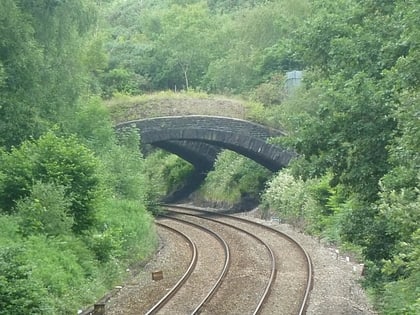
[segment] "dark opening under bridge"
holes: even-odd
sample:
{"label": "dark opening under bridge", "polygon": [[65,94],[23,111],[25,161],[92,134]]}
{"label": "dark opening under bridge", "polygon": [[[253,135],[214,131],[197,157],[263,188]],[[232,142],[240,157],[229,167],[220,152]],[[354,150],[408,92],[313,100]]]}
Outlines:
{"label": "dark opening under bridge", "polygon": [[294,155],[294,153],[267,142],[268,138],[283,136],[282,132],[251,122],[239,119],[215,116],[192,115],[190,116],[179,116],[161,117],[123,122],[115,127],[119,131],[129,127],[136,127],[139,131],[142,144],[149,144],[161,148],[177,155],[192,164],[198,172],[205,173],[212,169],[217,154],[223,149],[229,149],[249,158],[273,171],[277,171],[286,166]]}

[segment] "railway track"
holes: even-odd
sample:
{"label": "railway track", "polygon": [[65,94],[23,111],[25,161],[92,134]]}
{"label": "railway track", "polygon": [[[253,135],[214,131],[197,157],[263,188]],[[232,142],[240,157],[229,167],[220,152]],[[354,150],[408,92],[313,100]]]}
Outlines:
{"label": "railway track", "polygon": [[[211,286],[212,284],[205,275],[198,279],[198,283],[193,283],[189,286],[193,289],[187,290],[185,296],[179,295],[176,303],[171,303],[170,311],[162,314],[231,314],[235,313],[240,314],[258,314],[265,300],[274,281],[276,266],[275,257],[270,247],[262,240],[251,233],[227,223],[218,222],[209,218],[194,218],[180,214],[176,214],[172,213],[170,217],[166,217],[165,220],[174,220],[183,222],[201,228],[204,226],[222,236],[226,243],[231,244],[231,260],[229,264],[229,270],[220,278],[218,283],[214,285],[211,291],[211,295],[208,295],[206,301],[198,305],[193,311],[189,310],[185,310],[185,306],[189,304],[196,291],[200,291],[201,286]],[[206,269],[210,268],[213,264],[217,253],[213,252],[211,259],[204,262]],[[244,251],[244,247],[253,249],[251,252]],[[182,215],[182,219],[178,218]],[[184,229],[183,232],[187,233]]]}
{"label": "railway track", "polygon": [[275,313],[288,314],[304,314],[309,298],[310,291],[312,287],[312,281],[313,275],[311,259],[303,247],[299,245],[296,241],[287,235],[269,227],[238,217],[176,205],[167,205],[170,213],[182,214],[185,216],[198,217],[205,217],[209,220],[214,221],[232,224],[236,227],[257,235],[266,242],[273,252],[278,264],[275,274],[276,281],[271,284],[266,296],[261,302],[261,306],[258,312],[269,314]]}
{"label": "railway track", "polygon": [[[199,254],[193,254],[195,261],[191,265],[193,269],[188,268],[178,283],[159,301],[145,314],[149,315],[158,313],[161,314],[198,314],[205,304],[212,296],[216,291],[225,277],[229,268],[230,260],[230,250],[228,245],[224,239],[215,232],[191,222],[176,218],[161,218],[157,224],[177,231],[181,230],[185,230],[188,225],[188,230],[184,235],[193,243]],[[213,260],[213,264],[208,264],[209,260]],[[217,259],[213,258],[218,252]]]}
{"label": "railway track", "polygon": [[[239,314],[304,314],[312,284],[312,265],[309,256],[301,246],[288,236],[276,230],[245,219],[178,205],[166,205],[167,212],[156,220],[160,235],[167,234],[166,241],[177,239],[175,248],[183,259],[170,267],[163,263],[167,275],[172,271],[166,268],[184,270],[177,273],[177,279],[150,282],[137,287],[135,303],[130,303],[123,314]],[[114,315],[122,313],[113,313],[112,310],[101,314]]]}

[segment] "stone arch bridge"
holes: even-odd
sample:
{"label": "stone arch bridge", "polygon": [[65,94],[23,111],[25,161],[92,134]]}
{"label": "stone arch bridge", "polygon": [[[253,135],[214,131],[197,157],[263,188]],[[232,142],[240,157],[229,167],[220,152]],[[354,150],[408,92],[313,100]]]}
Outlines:
{"label": "stone arch bridge", "polygon": [[288,164],[294,154],[276,145],[267,143],[267,139],[284,135],[281,131],[272,129],[255,123],[239,119],[216,116],[192,115],[190,116],[180,116],[160,117],[122,122],[115,127],[119,131],[129,127],[134,127],[139,130],[142,144],[149,144],[161,148],[177,155],[192,164],[197,172],[206,173],[212,168],[217,155],[222,149],[229,149],[247,157],[273,171],[277,171]]}

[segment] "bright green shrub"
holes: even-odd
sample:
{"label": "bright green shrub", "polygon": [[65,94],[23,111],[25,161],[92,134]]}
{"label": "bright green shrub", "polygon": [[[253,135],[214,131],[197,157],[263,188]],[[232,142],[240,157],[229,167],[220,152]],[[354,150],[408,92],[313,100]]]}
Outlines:
{"label": "bright green shrub", "polygon": [[3,315],[17,314],[15,315],[38,314],[54,314],[49,311],[50,305],[48,305],[45,295],[46,290],[42,284],[32,277],[32,269],[22,255],[23,249],[16,246],[11,247],[0,246],[0,314]]}
{"label": "bright green shrub", "polygon": [[56,185],[52,183],[48,183],[36,182],[31,189],[31,193],[28,197],[18,200],[16,204],[16,214],[20,217],[19,224],[21,233],[25,236],[33,234],[44,234],[50,236],[56,236],[62,234],[70,234],[75,219],[70,214],[70,200],[65,197],[65,187]]}
{"label": "bright green shrub", "polygon": [[263,189],[265,181],[268,177],[270,172],[253,161],[242,156],[232,151],[226,150],[219,154],[215,163],[214,170],[209,172],[203,186],[200,189],[200,195],[207,201],[222,205],[230,206],[241,201],[241,197],[247,196],[255,199],[259,199],[259,192]]}
{"label": "bright green shrub", "polygon": [[101,153],[101,181],[106,185],[105,189],[107,198],[102,200],[97,209],[97,223],[89,236],[84,239],[95,254],[97,259],[103,263],[109,262],[115,259],[143,259],[151,252],[155,245],[153,223],[152,217],[148,213],[146,207],[149,203],[149,184],[144,169],[144,161],[140,149],[140,137],[137,129],[129,128],[118,133],[118,144],[114,143],[108,152]]}
{"label": "bright green shrub", "polygon": [[380,264],[376,263],[381,269],[377,270],[376,274],[370,273],[368,279],[372,285],[375,279],[379,283],[383,282],[384,286],[383,290],[383,294],[378,295],[384,314],[417,314],[420,310],[420,230],[418,222],[420,221],[420,195],[418,189],[402,189],[398,192],[394,190],[389,190],[383,186],[384,191],[380,193],[381,198],[378,204],[376,219],[376,226],[381,226],[382,235],[376,234],[370,240],[369,247],[366,251],[371,258],[375,258],[374,254],[381,258]]}
{"label": "bright green shrub", "polygon": [[97,233],[90,236],[91,239],[88,242],[90,249],[95,253],[96,259],[102,263],[108,262],[113,258],[120,258],[122,255],[122,231],[113,227],[108,227],[100,233]]}
{"label": "bright green shrub", "polygon": [[184,160],[175,155],[172,154],[167,156],[165,160],[163,172],[163,176],[167,181],[168,187],[170,192],[172,192],[181,186],[185,181],[188,176],[193,170],[193,166]]}
{"label": "bright green shrub", "polygon": [[146,258],[152,250],[156,244],[155,233],[153,226],[153,218],[151,214],[145,210],[145,205],[138,201],[134,200],[121,200],[110,198],[106,202],[98,215],[98,230],[90,241],[93,249],[99,260],[103,261],[107,261],[113,258],[135,260],[141,260]]}
{"label": "bright green shrub", "polygon": [[98,278],[98,266],[91,251],[87,248],[83,241],[73,236],[64,236],[47,238],[41,235],[39,236],[30,236],[22,243],[24,250],[22,254],[26,262],[31,268],[31,281],[41,284],[44,289],[44,294],[50,305],[49,314],[67,314],[74,313],[82,303],[87,303],[96,296],[103,293],[103,288],[99,283],[103,281]]}
{"label": "bright green shrub", "polygon": [[64,124],[64,129],[70,134],[76,134],[81,141],[98,155],[105,153],[110,151],[112,146],[116,144],[116,137],[114,128],[108,110],[104,105],[102,101],[99,97],[90,97],[81,100],[76,112],[74,113],[74,117],[65,121]]}
{"label": "bright green shrub", "polygon": [[136,129],[128,129],[118,133],[118,145],[114,145],[111,151],[102,157],[106,167],[106,172],[111,177],[107,178],[107,185],[113,188],[113,192],[123,199],[136,200],[144,200],[145,196],[146,178],[144,174],[143,159],[140,149],[140,135]]}
{"label": "bright green shrub", "polygon": [[17,216],[13,215],[0,215],[0,247],[3,246],[10,246],[15,243],[19,242],[21,238],[21,234],[19,232],[19,219]]}
{"label": "bright green shrub", "polygon": [[420,310],[420,228],[417,228],[409,239],[402,241],[399,245],[399,252],[390,260],[385,263],[383,272],[386,274],[395,276],[395,274],[403,272],[403,276],[398,279],[388,283],[384,287],[384,291],[381,300],[381,305],[384,314],[401,314],[412,315],[419,314]]}
{"label": "bright green shrub", "polygon": [[2,162],[0,169],[5,175],[0,186],[0,206],[5,213],[13,213],[17,200],[29,196],[34,181],[49,182],[65,187],[65,196],[71,202],[69,210],[74,219],[73,232],[80,232],[89,228],[95,220],[94,209],[95,201],[98,196],[99,188],[99,179],[97,173],[98,161],[90,150],[84,146],[74,137],[58,137],[52,132],[48,132],[36,141],[26,141],[19,148],[15,148],[9,153],[2,154]]}
{"label": "bright green shrub", "polygon": [[144,170],[150,183],[152,191],[147,191],[151,198],[159,199],[181,188],[189,174],[193,171],[193,166],[189,163],[175,155],[162,150],[157,150],[146,157],[145,162]]}
{"label": "bright green shrub", "polygon": [[313,204],[314,202],[308,190],[306,189],[304,181],[300,179],[296,179],[287,171],[285,170],[278,173],[273,179],[268,182],[267,188],[264,192],[262,198],[262,205],[264,209],[273,211],[279,215],[281,219],[287,222],[296,223],[303,222],[308,215],[308,206]]}
{"label": "bright green shrub", "polygon": [[0,151],[0,210],[6,214],[11,214],[13,210],[16,201],[21,198],[26,196],[30,193],[30,189],[33,180],[32,173],[32,168],[33,160],[37,158],[34,154],[26,155],[17,149],[13,149],[12,152]]}

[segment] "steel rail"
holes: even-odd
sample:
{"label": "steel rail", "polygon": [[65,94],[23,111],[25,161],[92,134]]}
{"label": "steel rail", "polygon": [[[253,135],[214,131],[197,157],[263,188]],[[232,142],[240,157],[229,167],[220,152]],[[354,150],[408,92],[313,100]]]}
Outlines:
{"label": "steel rail", "polygon": [[296,314],[301,315],[305,314],[306,309],[308,305],[309,300],[309,296],[313,286],[313,266],[312,261],[308,253],[301,244],[289,235],[275,229],[244,218],[237,217],[212,211],[208,211],[194,207],[184,206],[185,205],[164,204],[164,206],[173,208],[182,209],[203,213],[208,215],[215,216],[226,217],[235,220],[241,221],[270,231],[281,236],[282,237],[287,239],[297,247],[302,253],[305,259],[305,261],[307,276],[305,292],[302,298],[298,313]]}
{"label": "steel rail", "polygon": [[193,226],[202,230],[214,236],[222,246],[224,250],[225,254],[225,260],[223,268],[218,278],[213,286],[207,294],[194,310],[193,310],[191,314],[198,314],[199,312],[204,306],[211,298],[220,286],[225,278],[229,268],[231,260],[230,250],[228,245],[224,239],[219,235],[215,232],[209,229],[189,221],[184,220],[170,216],[160,215],[162,217],[174,220]]}
{"label": "steel rail", "polygon": [[[253,234],[245,230],[225,222],[221,222],[210,218],[200,216],[199,218],[215,222],[229,227],[237,230],[250,236],[255,239],[265,247],[269,253],[270,258],[271,260],[271,264],[270,277],[268,282],[257,305],[257,306],[252,314],[254,315],[258,314],[261,310],[264,303],[269,295],[272,286],[275,280],[276,272],[276,259],[273,251],[269,245],[264,241],[260,238]],[[182,213],[168,209],[169,212],[198,217],[192,214],[186,213]],[[168,206],[171,207],[173,206]]]}
{"label": "steel rail", "polygon": [[159,300],[150,310],[146,312],[146,315],[154,314],[166,304],[181,287],[186,281],[193,271],[196,265],[198,257],[197,253],[197,249],[195,244],[190,237],[179,231],[162,223],[156,222],[156,224],[180,235],[187,240],[189,246],[192,251],[192,257],[189,265],[185,273],[166,295]]}
{"label": "steel rail", "polygon": [[294,244],[297,246],[302,253],[305,259],[307,278],[304,295],[302,299],[301,305],[299,309],[298,315],[302,315],[305,314],[308,302],[309,302],[309,296],[311,291],[313,287],[313,265],[312,260],[309,254],[303,246],[291,236],[268,226],[265,226],[253,221],[243,218],[231,216],[227,216],[230,218],[244,222],[256,226],[258,226],[270,231],[290,240]]}

